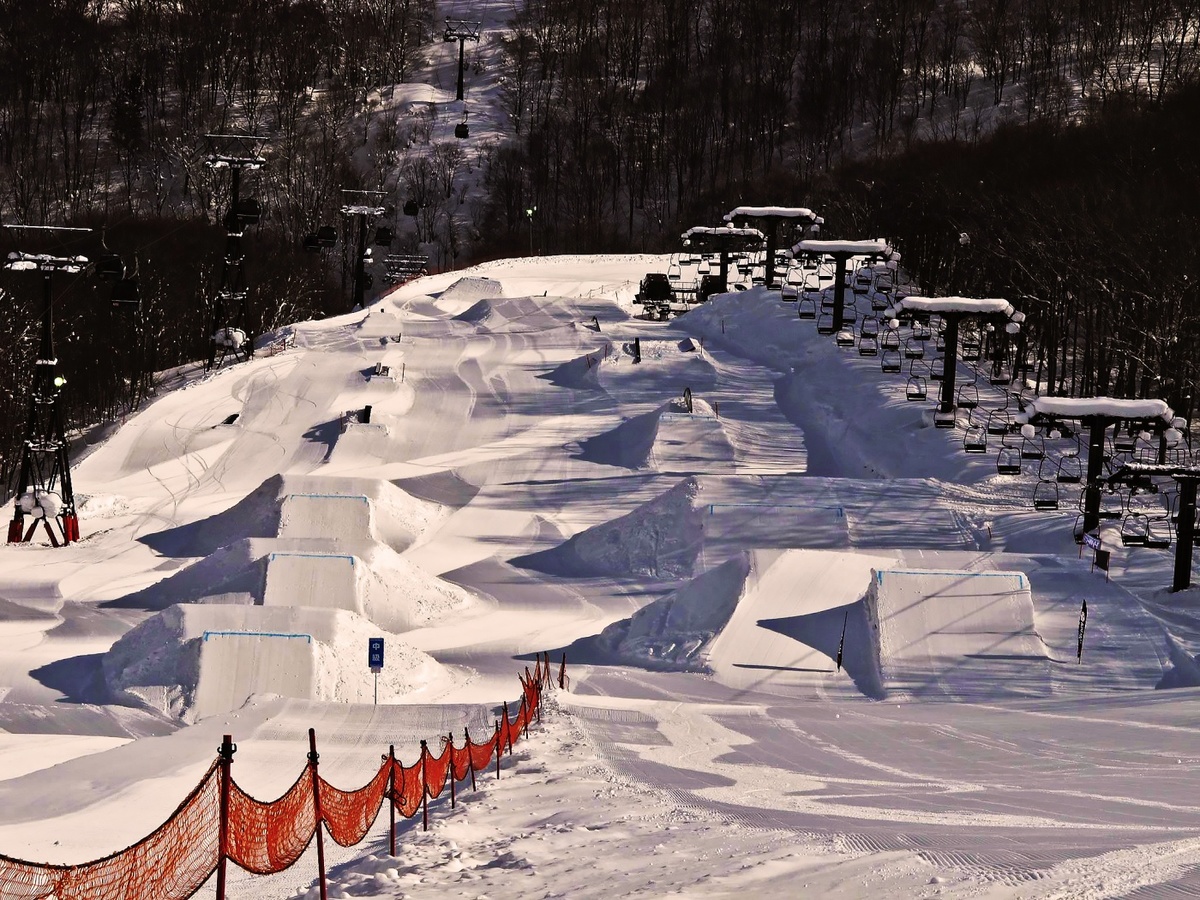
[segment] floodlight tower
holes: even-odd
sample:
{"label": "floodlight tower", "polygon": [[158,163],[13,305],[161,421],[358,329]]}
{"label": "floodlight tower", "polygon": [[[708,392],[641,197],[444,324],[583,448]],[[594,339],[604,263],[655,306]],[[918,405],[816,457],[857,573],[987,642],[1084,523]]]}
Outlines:
{"label": "floodlight tower", "polygon": [[480,34],[481,22],[473,22],[465,20],[446,18],[446,27],[443,38],[444,42],[453,42],[457,40],[459,45],[458,72],[457,82],[456,99],[460,101],[464,99],[464,78],[465,42],[469,40],[475,42],[480,41]]}
{"label": "floodlight tower", "polygon": [[[246,226],[258,224],[262,212],[257,199],[240,197],[242,172],[259,170],[267,161],[260,155],[266,140],[256,136],[225,134],[210,134],[205,136],[212,148],[206,164],[215,170],[228,168],[232,174],[232,191],[230,208],[224,219],[226,231],[226,247],[222,265],[221,283],[214,298],[210,334],[210,350],[205,369],[212,369],[217,363],[218,344],[221,345],[221,361],[231,349],[238,355],[244,346],[246,357],[253,356],[253,336],[248,336],[244,330],[247,313],[247,290],[243,267],[244,255],[242,237]],[[226,310],[236,304],[238,311],[231,324],[225,320]]]}
{"label": "floodlight tower", "polygon": [[865,261],[884,260],[891,269],[897,269],[900,255],[882,239],[858,241],[831,241],[810,239],[799,242],[792,249],[792,253],[811,253],[831,257],[835,262],[833,322],[833,329],[836,333],[842,329],[844,316],[847,263],[853,257],[863,257]]}
{"label": "floodlight tower", "polygon": [[[77,274],[88,270],[92,265],[86,256],[57,256],[50,254],[32,254],[17,250],[9,254],[3,268],[11,271],[35,271],[41,273],[43,280],[40,345],[35,367],[26,432],[22,447],[13,518],[8,531],[8,543],[22,543],[31,541],[40,520],[53,546],[66,546],[80,537],[67,451],[67,444],[59,399],[65,380],[57,371],[57,360],[54,349],[52,315],[52,280],[55,273]],[[92,229],[19,226],[6,227],[60,233],[90,233]],[[27,530],[24,521],[27,515],[35,519]],[[57,525],[57,531],[51,524],[52,519]]]}
{"label": "floodlight tower", "polygon": [[764,284],[768,289],[775,286],[775,253],[778,246],[780,226],[787,221],[803,230],[808,236],[816,236],[825,220],[809,209],[798,207],[764,207],[738,206],[724,216],[724,221],[739,227],[743,227],[752,221],[757,223],[765,235],[766,243],[766,257],[764,265]]}
{"label": "floodlight tower", "polygon": [[[351,308],[363,308],[366,282],[365,264],[367,257],[367,232],[370,220],[385,214],[385,208],[364,203],[347,203],[342,206],[340,211],[343,216],[355,218],[357,227],[356,256],[354,271]],[[384,196],[387,192],[364,190],[342,190],[343,195],[361,196],[365,201],[375,197]]]}

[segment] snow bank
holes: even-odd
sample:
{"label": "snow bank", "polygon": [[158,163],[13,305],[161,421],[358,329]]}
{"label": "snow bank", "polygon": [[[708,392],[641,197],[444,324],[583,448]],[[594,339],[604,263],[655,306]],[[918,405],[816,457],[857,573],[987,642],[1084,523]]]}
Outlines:
{"label": "snow bank", "polygon": [[743,553],[696,577],[679,589],[639,610],[632,618],[616,622],[604,629],[597,643],[600,648],[610,653],[621,663],[658,668],[685,670],[705,670],[704,652],[733,614],[743,590],[750,568],[748,555]]}
{"label": "snow bank", "polygon": [[684,578],[693,576],[703,543],[702,510],[697,508],[696,499],[701,491],[698,479],[691,477],[681,482],[662,495],[623,516],[579,533],[557,548],[518,558],[514,563],[554,574],[586,576],[599,575],[640,575],[658,578]]}
{"label": "snow bank", "polygon": [[466,312],[481,300],[503,297],[503,288],[501,282],[490,278],[477,276],[464,276],[455,281],[439,294],[434,304],[438,309],[455,316]]}

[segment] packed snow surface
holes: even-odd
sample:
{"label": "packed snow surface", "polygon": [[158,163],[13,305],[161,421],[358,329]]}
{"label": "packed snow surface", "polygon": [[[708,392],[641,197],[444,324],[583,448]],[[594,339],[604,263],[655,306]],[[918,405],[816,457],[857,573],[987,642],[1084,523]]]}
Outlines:
{"label": "packed snow surface", "polygon": [[[400,822],[397,858],[387,855],[385,814],[360,848],[326,847],[331,897],[560,896],[1083,898],[1196,896],[1200,891],[1200,758],[1194,726],[1200,711],[1200,605],[1193,590],[1170,595],[1171,553],[1115,541],[1108,579],[1071,540],[1080,486],[1058,482],[1059,510],[1032,508],[1040,462],[1023,461],[1022,475],[997,475],[995,454],[964,454],[962,431],[933,428],[933,404],[906,401],[905,378],[818,333],[778,292],[746,284],[663,324],[639,319],[633,297],[645,273],[666,270],[670,256],[634,254],[500,260],[412,281],[348,315],[292,325],[293,347],[206,373],[194,366],[73,468],[83,540],[66,550],[35,544],[0,548],[0,854],[75,863],[128,846],[166,818],[208,767],[223,733],[234,735],[238,783],[262,800],[279,796],[300,773],[315,728],[324,778],[345,789],[363,785],[391,743],[406,763],[439,735],[485,732],[536,652],[567,659],[569,690],[555,690],[527,742],[494,773],[430,805],[431,830]],[[229,897],[316,897],[314,848],[292,870],[270,878],[232,875]],[[977,415],[1017,407],[982,375]],[[1046,467],[1080,452],[1073,438],[1045,435]],[[365,655],[368,638],[384,637],[387,658],[377,683]],[[1138,502],[1166,518],[1170,498],[1149,494]],[[447,51],[442,99],[456,60]],[[1080,653],[1082,601],[1090,611]]]}

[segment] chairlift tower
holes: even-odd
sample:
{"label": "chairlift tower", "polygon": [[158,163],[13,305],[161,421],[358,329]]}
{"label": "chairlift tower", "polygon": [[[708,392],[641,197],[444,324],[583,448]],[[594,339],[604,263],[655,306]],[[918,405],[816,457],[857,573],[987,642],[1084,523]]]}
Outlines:
{"label": "chairlift tower", "polygon": [[[245,333],[248,294],[243,266],[244,256],[242,237],[246,226],[258,224],[262,212],[258,201],[252,198],[241,199],[241,176],[244,171],[255,171],[263,167],[267,161],[261,155],[266,139],[256,136],[229,134],[209,134],[205,136],[213,150],[205,162],[213,170],[228,169],[232,172],[231,206],[223,221],[226,229],[226,247],[222,265],[221,282],[214,299],[210,333],[210,346],[206,369],[210,370],[222,361],[230,350],[240,356],[243,346],[246,358],[253,356],[253,336]],[[237,312],[231,321],[226,319],[229,310],[236,306]],[[220,343],[220,360],[216,357]]]}
{"label": "chairlift tower", "polygon": [[362,308],[364,304],[366,281],[365,263],[367,258],[367,235],[369,221],[385,214],[387,209],[368,203],[373,198],[386,196],[386,192],[380,191],[343,189],[342,194],[361,198],[366,202],[344,204],[340,211],[342,215],[356,219],[357,229],[356,252],[353,283],[351,308]]}
{"label": "chairlift tower", "polygon": [[800,253],[818,254],[832,258],[835,262],[834,291],[834,306],[832,311],[833,329],[835,333],[842,330],[844,318],[847,263],[851,258],[862,257],[867,261],[884,260],[892,270],[898,267],[900,254],[892,249],[885,240],[841,241],[833,241],[808,239],[800,242],[792,248],[793,255]]}
{"label": "chairlift tower", "polygon": [[718,276],[721,284],[721,290],[726,291],[728,287],[729,256],[731,252],[742,252],[762,249],[767,237],[758,229],[727,226],[719,227],[696,226],[681,235],[683,245],[704,252],[717,252],[719,256]]}
{"label": "chairlift tower", "polygon": [[955,388],[960,324],[963,319],[973,317],[1001,320],[1006,333],[1019,333],[1025,316],[1004,299],[948,297],[935,298],[911,296],[900,298],[883,313],[890,318],[897,318],[905,312],[921,314],[938,314],[945,323],[945,344],[940,401],[934,418],[935,426],[952,429],[955,425]]}
{"label": "chairlift tower", "polygon": [[[41,338],[35,367],[26,432],[22,447],[13,518],[8,531],[8,544],[31,542],[40,521],[53,547],[66,546],[80,537],[68,457],[68,448],[59,398],[66,379],[57,373],[57,360],[54,347],[52,313],[52,282],[55,273],[78,274],[89,270],[92,264],[87,257],[28,253],[19,250],[9,253],[3,267],[10,271],[34,271],[42,273],[43,295],[41,313]],[[37,226],[6,226],[12,228],[58,233],[90,234],[92,229]],[[29,527],[25,527],[25,516],[35,519]]]}
{"label": "chairlift tower", "polygon": [[769,289],[775,287],[776,263],[775,257],[780,237],[780,229],[785,222],[802,229],[810,236],[816,236],[825,220],[809,209],[800,207],[764,207],[738,206],[723,217],[724,221],[738,227],[743,227],[754,221],[765,236],[764,284]]}
{"label": "chairlift tower", "polygon": [[444,42],[451,43],[458,40],[459,48],[456,99],[461,102],[464,98],[464,82],[465,42],[469,40],[477,43],[480,39],[481,22],[473,22],[465,20],[447,18],[445,31],[443,37]]}
{"label": "chairlift tower", "polygon": [[1179,505],[1172,589],[1173,593],[1183,590],[1191,586],[1191,566],[1195,539],[1197,504],[1197,486],[1200,482],[1200,467],[1162,464],[1126,463],[1108,479],[1108,483],[1136,483],[1140,480],[1158,476],[1174,479],[1179,489]]}
{"label": "chairlift tower", "polygon": [[[1082,533],[1076,536],[1077,540],[1099,527],[1101,491],[1105,483],[1102,475],[1105,458],[1105,433],[1110,426],[1131,425],[1154,430],[1160,437],[1159,464],[1164,462],[1168,431],[1179,427],[1172,411],[1164,401],[1155,399],[1137,400],[1102,397],[1086,398],[1040,397],[1032,399],[1016,421],[1036,425],[1052,425],[1063,420],[1075,420],[1088,429],[1088,456],[1085,482]],[[1194,511],[1195,491],[1194,484],[1191,489]]]}

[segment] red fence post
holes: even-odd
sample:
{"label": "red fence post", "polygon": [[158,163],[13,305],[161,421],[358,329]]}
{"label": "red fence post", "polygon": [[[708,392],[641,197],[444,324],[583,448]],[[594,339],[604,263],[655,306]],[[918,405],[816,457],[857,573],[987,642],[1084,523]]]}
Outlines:
{"label": "red fence post", "polygon": [[503,737],[500,730],[499,719],[495,721],[496,760],[496,778],[500,779],[500,761],[503,750],[503,744],[502,746]]}
{"label": "red fence post", "polygon": [[565,689],[566,667],[566,657],[565,652],[562,655],[558,679],[558,685],[560,689]]}
{"label": "red fence post", "polygon": [[449,769],[451,796],[451,804],[453,810],[456,806],[456,774],[454,768],[454,755],[453,734],[451,731],[448,736],[447,748],[449,755]]}
{"label": "red fence post", "polygon": [[397,765],[394,753],[394,745],[390,745],[388,757],[391,767],[389,777],[389,788],[388,793],[390,805],[389,852],[389,856],[395,857],[395,802],[396,792],[395,777]]}
{"label": "red fence post", "polygon": [[471,752],[472,743],[470,737],[468,728],[464,726],[464,735],[465,743],[468,753],[468,758],[471,781],[473,791],[477,790],[476,777],[473,754]]}
{"label": "red fence post", "polygon": [[229,798],[231,778],[231,766],[233,755],[236,751],[236,745],[232,743],[231,735],[224,735],[218,751],[221,760],[220,765],[219,836],[219,851],[216,887],[216,900],[225,900],[226,869],[228,849],[229,823]]}
{"label": "red fence post", "polygon": [[308,757],[310,764],[315,815],[315,834],[317,845],[317,851],[319,874],[319,884],[320,900],[327,900],[327,890],[323,843],[322,825],[323,819],[320,802],[318,767],[319,754],[317,753],[315,741],[315,729],[309,728],[310,751]]}
{"label": "red fence post", "polygon": [[504,727],[502,733],[502,739],[507,739],[508,751],[508,755],[511,756],[513,744],[511,730],[511,723],[507,701],[503,701]]}
{"label": "red fence post", "polygon": [[521,721],[523,726],[523,735],[527,740],[528,736],[528,726],[529,720],[528,709],[528,705],[524,691],[521,698],[521,705],[518,714],[518,721]]}
{"label": "red fence post", "polygon": [[421,753],[422,793],[422,808],[423,828],[424,832],[428,830],[428,807],[427,805],[429,788],[427,774],[427,763],[428,753],[427,742],[421,739]]}

